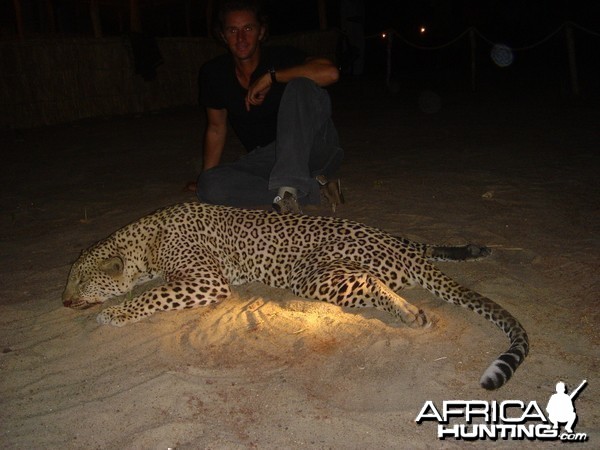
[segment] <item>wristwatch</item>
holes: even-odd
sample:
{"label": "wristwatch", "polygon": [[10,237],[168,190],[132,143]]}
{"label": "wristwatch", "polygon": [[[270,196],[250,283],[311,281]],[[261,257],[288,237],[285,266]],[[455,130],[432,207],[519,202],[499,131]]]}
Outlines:
{"label": "wristwatch", "polygon": [[275,68],[273,66],[269,68],[268,71],[270,75],[271,79],[273,83],[277,83],[276,72]]}

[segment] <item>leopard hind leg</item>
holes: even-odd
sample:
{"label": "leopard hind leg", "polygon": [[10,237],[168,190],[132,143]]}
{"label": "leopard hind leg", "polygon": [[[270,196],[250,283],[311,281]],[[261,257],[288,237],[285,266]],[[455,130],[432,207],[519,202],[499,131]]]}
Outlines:
{"label": "leopard hind leg", "polygon": [[352,260],[344,259],[340,260],[328,260],[305,264],[295,268],[290,279],[290,286],[294,294],[307,298],[325,301],[339,306],[350,307],[374,307],[385,311],[409,325],[415,327],[422,327],[428,325],[427,317],[423,311],[410,303],[393,291],[382,281],[362,265]]}

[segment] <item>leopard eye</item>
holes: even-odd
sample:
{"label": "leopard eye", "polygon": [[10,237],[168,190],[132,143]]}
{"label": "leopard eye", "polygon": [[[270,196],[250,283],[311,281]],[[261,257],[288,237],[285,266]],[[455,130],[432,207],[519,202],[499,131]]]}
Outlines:
{"label": "leopard eye", "polygon": [[78,284],[81,286],[89,283],[90,278],[89,274],[85,273],[79,273],[78,276]]}

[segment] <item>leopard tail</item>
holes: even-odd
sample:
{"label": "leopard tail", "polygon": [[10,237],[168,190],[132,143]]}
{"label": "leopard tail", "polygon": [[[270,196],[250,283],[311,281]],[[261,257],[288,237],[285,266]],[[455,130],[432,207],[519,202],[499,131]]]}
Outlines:
{"label": "leopard tail", "polygon": [[470,244],[459,246],[443,246],[428,244],[412,241],[404,237],[394,236],[395,239],[405,246],[414,248],[422,257],[429,261],[469,261],[481,259],[491,254],[491,249],[487,247]]}
{"label": "leopard tail", "polygon": [[431,261],[470,261],[480,259],[488,256],[491,254],[491,250],[486,247],[482,247],[471,244],[460,246],[446,246],[426,245],[424,253],[425,258]]}
{"label": "leopard tail", "polygon": [[[499,388],[509,380],[528,354],[529,348],[528,336],[522,325],[506,310],[492,300],[462,286],[444,274],[432,265],[426,262],[424,271],[414,271],[413,276],[419,284],[445,301],[472,310],[497,326],[507,335],[510,341],[510,347],[495,360],[485,371],[480,380],[481,386],[488,390],[494,390]],[[433,279],[436,285],[441,285],[444,289],[438,289],[432,282],[430,277],[425,278],[423,273],[433,273]]]}

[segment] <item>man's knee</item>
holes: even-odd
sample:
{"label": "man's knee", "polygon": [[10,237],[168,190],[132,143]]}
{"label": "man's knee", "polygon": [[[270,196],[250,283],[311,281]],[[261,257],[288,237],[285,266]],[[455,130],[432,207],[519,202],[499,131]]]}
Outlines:
{"label": "man's knee", "polygon": [[278,121],[281,123],[296,122],[298,114],[311,119],[301,122],[307,125],[316,128],[321,127],[331,116],[331,102],[328,94],[326,90],[320,87],[313,81],[307,78],[300,77],[292,80],[287,84],[281,100],[278,116]]}
{"label": "man's knee", "polygon": [[308,78],[304,77],[300,77],[292,80],[287,83],[285,90],[287,95],[294,94],[302,98],[312,95],[317,94],[321,94],[323,90],[312,80]]}
{"label": "man's knee", "polygon": [[309,88],[311,89],[315,87],[318,87],[314,81],[309,78],[305,77],[298,77],[289,81],[286,87],[291,87],[299,89],[305,88]]}

